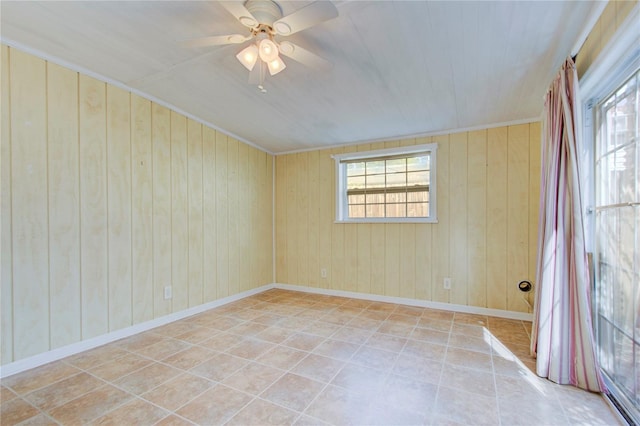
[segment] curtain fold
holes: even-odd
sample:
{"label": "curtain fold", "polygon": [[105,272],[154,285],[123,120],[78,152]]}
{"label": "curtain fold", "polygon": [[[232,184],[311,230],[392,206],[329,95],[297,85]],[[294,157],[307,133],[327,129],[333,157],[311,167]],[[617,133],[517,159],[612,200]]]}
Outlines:
{"label": "curtain fold", "polygon": [[536,366],[537,374],[560,384],[570,384],[587,390],[601,392],[605,390],[597,363],[592,325],[589,268],[585,246],[579,153],[578,148],[580,123],[577,74],[572,59],[568,57],[545,97],[541,158],[542,162],[537,269],[537,287],[531,345],[531,352],[537,357]]}

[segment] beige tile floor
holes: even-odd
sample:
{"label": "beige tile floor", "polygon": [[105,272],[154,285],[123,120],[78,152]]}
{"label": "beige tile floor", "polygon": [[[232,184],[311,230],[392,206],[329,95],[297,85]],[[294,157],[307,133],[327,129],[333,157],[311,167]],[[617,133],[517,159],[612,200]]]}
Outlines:
{"label": "beige tile floor", "polygon": [[600,396],[540,379],[530,371],[534,364],[528,353],[530,323],[392,304],[272,289],[261,294],[1,380],[1,425],[20,424],[164,425],[369,424],[522,425],[617,424],[616,418]]}

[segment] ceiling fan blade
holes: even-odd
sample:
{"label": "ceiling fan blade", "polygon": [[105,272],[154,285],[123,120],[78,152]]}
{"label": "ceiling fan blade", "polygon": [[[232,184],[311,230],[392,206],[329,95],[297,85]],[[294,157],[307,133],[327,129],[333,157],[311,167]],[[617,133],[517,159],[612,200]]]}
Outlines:
{"label": "ceiling fan blade", "polygon": [[313,69],[317,69],[323,71],[329,71],[333,67],[332,63],[321,57],[299,46],[287,41],[280,42],[279,50],[281,54]]}
{"label": "ceiling fan blade", "polygon": [[338,11],[331,1],[321,0],[312,3],[274,22],[273,27],[276,32],[281,35],[290,35],[308,28],[320,23],[334,18],[338,16]]}
{"label": "ceiling fan blade", "polygon": [[258,21],[249,11],[244,5],[244,1],[223,1],[219,3],[241,23],[249,28],[253,28],[259,25]]}
{"label": "ceiling fan blade", "polygon": [[183,45],[187,47],[193,47],[214,46],[232,44],[237,44],[242,43],[252,37],[239,34],[230,34],[232,35],[211,36],[192,39],[182,42]]}

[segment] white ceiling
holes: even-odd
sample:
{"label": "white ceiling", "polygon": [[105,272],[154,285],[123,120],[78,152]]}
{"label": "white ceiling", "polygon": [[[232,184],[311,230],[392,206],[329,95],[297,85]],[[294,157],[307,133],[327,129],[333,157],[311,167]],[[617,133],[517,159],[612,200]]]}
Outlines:
{"label": "white ceiling", "polygon": [[[244,45],[198,48],[187,48],[180,44],[184,39],[249,31],[218,3],[199,1],[120,1],[18,2],[2,0],[0,33],[4,43],[26,49],[127,86],[170,105],[235,136],[274,153],[437,132],[531,119],[540,116],[543,96],[557,70],[587,24],[588,18],[597,5],[590,1],[441,1],[335,1],[340,17],[288,37],[293,42],[331,61],[334,69],[324,74],[285,58],[287,69],[266,81],[267,94],[263,94],[247,82],[248,72],[234,57]],[[285,15],[305,6],[310,1],[279,1]]]}

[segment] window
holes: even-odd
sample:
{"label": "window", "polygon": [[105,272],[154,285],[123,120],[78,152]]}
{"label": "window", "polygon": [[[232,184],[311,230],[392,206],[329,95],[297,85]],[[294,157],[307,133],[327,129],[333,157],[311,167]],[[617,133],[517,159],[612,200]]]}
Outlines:
{"label": "window", "polygon": [[335,155],[337,174],[337,222],[436,222],[435,172],[437,143],[390,149]]}
{"label": "window", "polygon": [[593,297],[593,322],[598,360],[610,398],[630,424],[640,424],[640,285],[640,178],[640,52],[637,27],[640,8],[635,7],[580,80],[581,97],[584,101],[584,144],[583,153],[586,175],[590,178],[583,190],[588,207],[585,216],[589,232],[587,236],[588,250],[593,253],[594,278],[592,283]]}
{"label": "window", "polygon": [[623,405],[629,405],[628,409],[636,419],[640,418],[640,298],[640,237],[640,167],[638,163],[640,150],[638,122],[640,118],[638,103],[640,96],[640,70],[596,106],[595,165],[595,239],[596,261],[595,297],[597,341],[600,364],[611,391]]}

